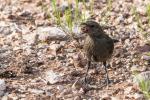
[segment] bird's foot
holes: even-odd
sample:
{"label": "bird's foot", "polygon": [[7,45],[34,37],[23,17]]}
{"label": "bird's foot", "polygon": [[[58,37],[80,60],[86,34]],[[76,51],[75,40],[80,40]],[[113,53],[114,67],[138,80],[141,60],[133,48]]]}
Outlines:
{"label": "bird's foot", "polygon": [[90,76],[87,76],[83,78],[84,83],[87,84],[91,84],[94,80],[94,78]]}
{"label": "bird's foot", "polygon": [[106,66],[108,69],[112,67],[110,66],[112,65],[108,64]]}
{"label": "bird's foot", "polygon": [[98,65],[96,63],[94,72],[97,76],[99,74],[100,70]]}
{"label": "bird's foot", "polygon": [[94,72],[97,76],[99,73],[100,72],[96,69],[95,68]]}
{"label": "bird's foot", "polygon": [[107,84],[106,88],[108,89],[109,87],[110,82],[111,81],[107,80],[107,82],[106,86]]}
{"label": "bird's foot", "polygon": [[112,82],[109,80],[107,80],[107,86]]}

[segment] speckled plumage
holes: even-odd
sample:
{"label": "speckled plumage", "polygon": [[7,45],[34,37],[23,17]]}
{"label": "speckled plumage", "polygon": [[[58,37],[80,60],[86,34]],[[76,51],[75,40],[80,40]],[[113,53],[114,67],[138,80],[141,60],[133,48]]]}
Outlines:
{"label": "speckled plumage", "polygon": [[84,43],[84,48],[83,48],[88,61],[87,74],[88,72],[88,70],[90,66],[91,61],[102,62],[103,62],[107,76],[107,85],[109,82],[109,80],[107,72],[106,61],[110,58],[111,58],[114,48],[114,43],[113,39],[112,39],[103,31],[101,27],[97,22],[93,21],[88,21],[86,22],[81,24],[81,28],[82,32],[87,34],[87,36]]}
{"label": "speckled plumage", "polygon": [[111,38],[107,37],[101,37],[103,36],[95,37],[87,36],[85,40],[84,47],[85,54],[88,60],[91,61],[102,62],[107,61],[110,57],[111,59],[111,56],[113,52],[114,47],[113,40]]}

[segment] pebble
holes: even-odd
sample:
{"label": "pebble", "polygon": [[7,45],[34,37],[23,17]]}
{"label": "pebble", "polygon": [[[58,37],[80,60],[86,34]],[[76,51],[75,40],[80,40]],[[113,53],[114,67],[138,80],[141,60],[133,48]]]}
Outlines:
{"label": "pebble", "polygon": [[131,86],[130,86],[124,89],[124,91],[125,94],[130,94],[131,90],[132,92],[133,87]]}
{"label": "pebble", "polygon": [[42,94],[45,92],[43,90],[35,89],[30,89],[29,87],[28,91],[32,93],[39,94],[37,95]]}
{"label": "pebble", "polygon": [[51,59],[49,60],[54,60],[56,57],[53,55],[47,55],[47,58]]}
{"label": "pebble", "polygon": [[64,96],[69,94],[72,93],[71,89],[67,88],[69,89],[65,89],[60,93],[60,97],[64,97]]}
{"label": "pebble", "polygon": [[51,49],[55,51],[59,50],[61,47],[61,45],[59,44],[52,44],[50,45],[50,49]]}
{"label": "pebble", "polygon": [[39,27],[35,30],[35,34],[36,32],[39,36],[39,40],[42,41],[52,40],[59,39],[65,39],[67,35],[64,33],[66,32],[64,32],[60,29],[56,27]]}
{"label": "pebble", "polygon": [[113,97],[112,95],[111,100],[120,100],[120,98],[118,97]]}
{"label": "pebble", "polygon": [[64,89],[65,88],[61,85],[57,86],[57,88],[59,91],[63,91]]}
{"label": "pebble", "polygon": [[4,92],[6,88],[5,80],[1,79],[0,80],[0,96],[4,95]]}
{"label": "pebble", "polygon": [[27,41],[28,44],[37,44],[38,40],[38,34],[34,33],[31,33],[23,35],[23,39]]}
{"label": "pebble", "polygon": [[16,100],[20,98],[15,94],[13,92],[12,94],[8,94],[8,97],[13,100]]}
{"label": "pebble", "polygon": [[73,100],[81,100],[81,97],[80,96],[76,96],[76,98],[75,96]]}
{"label": "pebble", "polygon": [[138,65],[132,65],[131,70],[130,68],[131,72],[139,71],[140,70]]}
{"label": "pebble", "polygon": [[45,80],[48,82],[46,83],[54,84],[60,81],[61,77],[61,75],[52,71],[51,69],[49,72],[48,70],[45,74]]}
{"label": "pebble", "polygon": [[106,93],[104,94],[103,94],[101,98],[103,99],[101,100],[111,100],[111,97]]}
{"label": "pebble", "polygon": [[150,90],[150,86],[149,82],[150,82],[150,71],[144,71],[146,72],[142,72],[136,75],[134,75],[133,80],[134,83],[139,86],[141,83],[142,82],[146,83],[145,84],[149,84],[149,85],[146,86],[146,89]]}
{"label": "pebble", "polygon": [[150,56],[146,55],[143,55],[142,58],[144,60],[150,61]]}
{"label": "pebble", "polygon": [[144,72],[143,72],[139,74],[139,78],[142,77],[140,78],[144,78],[142,79],[146,81],[150,80],[150,71],[146,71]]}
{"label": "pebble", "polygon": [[144,95],[143,94],[135,93],[133,96],[135,100],[144,100]]}
{"label": "pebble", "polygon": [[70,49],[66,49],[66,50],[68,53],[72,53],[75,52],[76,49],[74,48]]}

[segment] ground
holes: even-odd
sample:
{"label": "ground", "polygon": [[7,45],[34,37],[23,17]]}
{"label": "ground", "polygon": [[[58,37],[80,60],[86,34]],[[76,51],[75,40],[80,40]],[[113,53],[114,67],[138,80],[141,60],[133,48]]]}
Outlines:
{"label": "ground", "polygon": [[[143,72],[147,71],[149,66],[142,58],[142,52],[140,47],[145,44],[142,34],[144,34],[139,30],[137,21],[133,9],[137,7],[137,13],[141,16],[141,22],[144,28],[144,31],[148,33],[149,31],[148,26],[148,19],[146,16],[146,9],[145,5],[150,1],[134,0],[113,0],[112,4],[108,4],[105,0],[95,0],[94,7],[94,19],[98,22],[103,26],[106,33],[111,37],[120,40],[115,45],[113,56],[108,62],[111,66],[108,70],[109,70],[109,76],[111,80],[109,87],[106,86],[105,77],[105,72],[103,66],[100,64],[93,62],[93,67],[97,66],[99,69],[99,73],[95,75],[94,68],[91,68],[88,75],[88,82],[86,85],[83,80],[84,79],[85,67],[87,62],[82,49],[85,36],[79,37],[75,39],[73,38],[68,38],[61,30],[54,32],[55,34],[51,36],[51,30],[49,27],[56,29],[56,25],[52,18],[49,18],[47,14],[47,10],[43,10],[45,6],[48,6],[50,14],[51,15],[51,7],[50,5],[51,1],[47,0],[1,0],[0,9],[0,70],[0,74],[1,80],[4,80],[6,85],[6,89],[1,97],[3,100],[7,99],[18,100],[47,100],[54,99],[80,100],[84,99],[99,100],[145,100],[141,91],[133,81],[133,70],[137,70]],[[148,46],[143,50],[149,50],[149,46]],[[60,0],[60,4],[64,2],[63,0]],[[58,35],[55,36],[56,33],[60,33],[58,37]],[[44,7],[40,6],[42,2]],[[108,11],[108,5],[111,8]]]}

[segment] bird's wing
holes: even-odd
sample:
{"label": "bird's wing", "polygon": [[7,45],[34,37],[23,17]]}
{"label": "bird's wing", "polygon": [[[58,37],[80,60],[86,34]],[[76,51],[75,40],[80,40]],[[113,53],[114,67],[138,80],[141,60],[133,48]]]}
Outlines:
{"label": "bird's wing", "polygon": [[110,55],[112,53],[114,48],[114,44],[113,40],[109,37],[105,38],[105,37],[101,38],[97,38],[97,47],[98,45],[97,49],[100,49],[104,51],[109,53]]}

